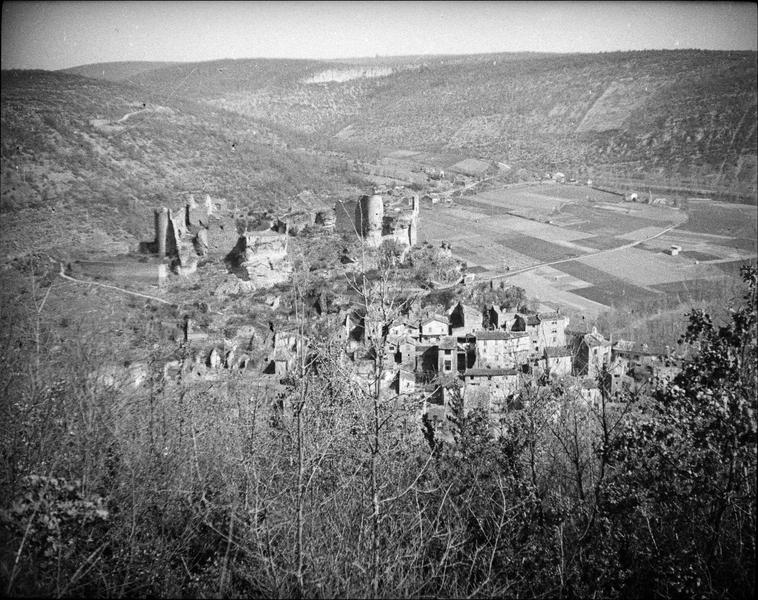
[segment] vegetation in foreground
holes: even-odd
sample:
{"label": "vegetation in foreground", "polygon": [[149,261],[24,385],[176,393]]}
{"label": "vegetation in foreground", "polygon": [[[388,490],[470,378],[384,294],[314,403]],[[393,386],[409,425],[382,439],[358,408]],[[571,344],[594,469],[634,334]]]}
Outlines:
{"label": "vegetation in foreground", "polygon": [[[11,302],[6,288],[2,306],[2,417],[5,428],[1,446],[0,579],[6,596],[281,596],[418,597],[422,596],[681,597],[752,597],[755,590],[756,468],[756,268],[742,270],[748,293],[721,327],[702,311],[693,311],[682,342],[698,350],[673,382],[661,382],[651,394],[589,406],[560,386],[523,389],[495,436],[486,416],[452,396],[454,445],[440,441],[431,423],[419,431],[418,408],[399,396],[383,397],[375,386],[354,385],[338,347],[325,339],[315,341],[283,394],[273,397],[237,378],[200,387],[170,386],[155,376],[141,389],[107,386],[86,376],[108,351],[108,340],[75,335],[83,324],[70,323],[71,334],[54,355],[48,336],[52,329],[45,303],[50,280],[34,278]],[[393,307],[381,286],[363,285],[364,299],[375,315],[391,316]],[[130,325],[146,349],[153,347],[145,320]]]}

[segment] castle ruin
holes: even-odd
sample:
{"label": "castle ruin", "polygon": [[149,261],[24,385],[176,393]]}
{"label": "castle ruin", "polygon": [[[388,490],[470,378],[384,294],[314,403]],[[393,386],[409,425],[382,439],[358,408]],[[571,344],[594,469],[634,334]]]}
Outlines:
{"label": "castle ruin", "polygon": [[410,197],[407,203],[403,200],[385,203],[381,196],[377,194],[362,196],[355,208],[355,224],[356,230],[368,247],[379,247],[386,240],[392,240],[404,247],[411,247],[417,244],[417,233],[419,209],[419,202],[417,194]]}

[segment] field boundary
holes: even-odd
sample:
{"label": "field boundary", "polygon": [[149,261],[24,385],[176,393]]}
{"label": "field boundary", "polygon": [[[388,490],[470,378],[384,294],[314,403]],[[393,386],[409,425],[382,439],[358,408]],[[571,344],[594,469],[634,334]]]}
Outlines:
{"label": "field boundary", "polygon": [[562,259],[538,264],[505,273],[492,276],[487,278],[482,278],[486,281],[492,281],[498,279],[502,279],[516,275],[525,272],[533,270],[540,267],[549,266],[582,259],[587,257],[596,256],[634,247],[638,245],[664,235],[679,226],[679,223],[666,228],[655,234],[644,239],[632,242],[625,245],[575,257]]}

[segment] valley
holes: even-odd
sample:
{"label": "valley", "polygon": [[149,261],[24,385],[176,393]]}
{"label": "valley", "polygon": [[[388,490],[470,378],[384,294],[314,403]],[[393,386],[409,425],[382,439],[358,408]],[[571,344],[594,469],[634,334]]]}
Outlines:
{"label": "valley", "polygon": [[591,54],[511,53],[335,59],[228,59],[203,62],[106,62],[52,71],[2,70],[0,186],[0,411],[6,431],[0,450],[0,582],[9,596],[370,597],[738,597],[755,562],[755,310],[758,213],[756,52],[648,50]]}

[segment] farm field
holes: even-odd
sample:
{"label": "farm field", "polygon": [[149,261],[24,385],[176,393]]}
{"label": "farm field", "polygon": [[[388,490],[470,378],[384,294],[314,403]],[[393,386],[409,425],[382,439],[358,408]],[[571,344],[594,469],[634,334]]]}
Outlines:
{"label": "farm field", "polygon": [[[631,302],[668,295],[677,296],[705,283],[738,276],[740,264],[756,258],[755,237],[746,234],[755,227],[755,207],[722,208],[715,203],[689,201],[694,208],[696,222],[690,226],[688,210],[625,202],[619,197],[582,186],[563,186],[554,184],[490,190],[448,205],[425,206],[419,225],[419,239],[433,243],[450,242],[453,254],[468,263],[469,271],[481,279],[504,279],[525,289],[528,295],[592,315]],[[666,252],[673,245],[682,246],[681,254],[674,256]]]}
{"label": "farm field", "polygon": [[687,223],[682,226],[682,230],[692,232],[726,236],[737,239],[748,239],[755,242],[756,236],[756,217],[757,211],[756,206],[718,202],[706,199],[688,199],[687,204],[687,210],[689,217]]}

